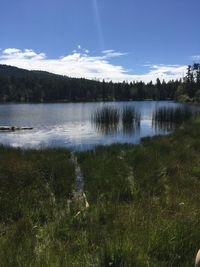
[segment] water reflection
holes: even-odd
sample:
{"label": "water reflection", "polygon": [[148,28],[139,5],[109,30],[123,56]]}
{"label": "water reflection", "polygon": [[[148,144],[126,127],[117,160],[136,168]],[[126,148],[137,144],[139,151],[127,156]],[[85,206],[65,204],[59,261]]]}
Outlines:
{"label": "water reflection", "polygon": [[[16,147],[30,148],[53,147],[64,147],[83,150],[92,148],[97,145],[109,145],[115,143],[138,143],[142,137],[151,136],[158,134],[165,134],[174,129],[174,124],[170,120],[158,119],[163,116],[155,116],[155,111],[161,108],[173,108],[182,107],[184,105],[169,101],[138,101],[134,102],[126,102],[98,103],[54,104],[0,104],[0,126],[25,126],[34,127],[33,131],[23,131],[7,133],[0,133],[0,144],[8,145]],[[112,123],[102,123],[102,119],[97,123],[91,120],[91,116],[94,116],[96,110],[101,109],[106,106],[112,107],[115,111],[111,117]],[[124,110],[124,119],[123,117]]]}
{"label": "water reflection", "polygon": [[118,108],[106,105],[107,106],[99,107],[91,114],[91,122],[96,131],[104,135],[109,135],[114,134],[121,131],[121,129],[124,134],[130,135],[134,134],[140,127],[141,117],[141,113],[134,107],[129,106],[125,106],[122,108],[118,107]]}
{"label": "water reflection", "polygon": [[140,131],[140,124],[141,126],[140,122],[136,124],[132,123],[128,124],[123,124],[123,133],[126,135],[132,136],[131,135],[141,132]]}
{"label": "water reflection", "polygon": [[152,127],[157,131],[163,130],[164,132],[168,132],[173,130],[180,126],[192,118],[197,112],[197,110],[195,110],[188,106],[184,106],[174,107],[162,107],[156,108],[154,112],[153,111],[152,123]]}
{"label": "water reflection", "polygon": [[92,122],[93,127],[99,134],[104,135],[110,135],[115,134],[119,131],[120,127],[119,129],[119,124],[117,123],[96,123]]}
{"label": "water reflection", "polygon": [[118,109],[112,106],[106,106],[108,105],[102,107],[98,107],[91,115],[91,122],[94,128],[101,134],[105,135],[109,135],[117,132],[119,128],[120,117],[120,113]]}

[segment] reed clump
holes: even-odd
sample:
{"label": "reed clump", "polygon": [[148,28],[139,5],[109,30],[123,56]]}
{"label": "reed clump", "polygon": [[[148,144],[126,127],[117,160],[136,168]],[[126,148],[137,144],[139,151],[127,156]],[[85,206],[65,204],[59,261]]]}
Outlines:
{"label": "reed clump", "polygon": [[91,120],[97,129],[103,133],[109,133],[116,132],[118,129],[120,125],[122,125],[124,130],[132,130],[136,127],[139,127],[141,118],[141,113],[136,110],[135,107],[131,107],[127,106],[122,109],[113,107],[111,106],[103,106],[105,107],[98,108],[91,117]]}
{"label": "reed clump", "polygon": [[120,114],[118,109],[114,107],[109,106],[105,106],[101,108],[99,108],[97,109],[92,116],[92,121],[98,124],[118,124],[120,119]]}
{"label": "reed clump", "polygon": [[123,125],[129,124],[130,125],[139,125],[140,123],[141,117],[141,113],[136,110],[135,107],[124,107],[122,111],[122,121]]}
{"label": "reed clump", "polygon": [[153,120],[152,118],[153,125],[157,128],[169,130],[181,125],[187,121],[191,119],[194,114],[191,109],[192,108],[186,107],[179,107],[175,108],[167,107],[160,107],[162,108],[157,108],[153,114]]}
{"label": "reed clump", "polygon": [[98,131],[104,134],[110,134],[116,132],[118,129],[120,118],[120,113],[118,109],[114,107],[110,106],[102,106],[104,107],[97,108],[93,114],[92,113],[91,119],[92,123]]}

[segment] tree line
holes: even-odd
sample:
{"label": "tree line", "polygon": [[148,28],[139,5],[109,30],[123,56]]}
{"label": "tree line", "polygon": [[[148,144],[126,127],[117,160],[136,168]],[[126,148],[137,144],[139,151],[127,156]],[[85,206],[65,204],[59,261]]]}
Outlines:
{"label": "tree line", "polygon": [[0,65],[0,102],[56,102],[91,101],[114,101],[137,100],[176,100],[186,102],[190,102],[195,101],[200,102],[200,64],[195,63],[192,66],[188,66],[187,75],[183,79],[177,80],[172,80],[168,82],[157,79],[155,83],[151,82],[147,83],[142,82],[125,82],[117,83],[109,82],[84,79],[85,78],[72,78],[41,71],[30,71],[6,65]]}

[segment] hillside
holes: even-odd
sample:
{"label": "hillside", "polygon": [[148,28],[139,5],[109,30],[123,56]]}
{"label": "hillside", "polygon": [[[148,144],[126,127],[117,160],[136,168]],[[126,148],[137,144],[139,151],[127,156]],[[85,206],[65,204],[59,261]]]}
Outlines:
{"label": "hillside", "polygon": [[0,76],[3,77],[20,77],[22,78],[27,76],[38,77],[36,76],[47,77],[52,77],[60,79],[64,78],[68,78],[63,76],[51,73],[44,71],[33,70],[31,71],[24,69],[12,66],[6,65],[4,65],[0,64]]}
{"label": "hillside", "polygon": [[192,101],[200,98],[199,83],[199,79],[193,80],[189,79],[190,77],[183,80],[166,82],[158,79],[156,83],[150,82],[146,84],[143,82],[127,82],[117,83],[109,82],[84,79],[85,78],[74,78],[58,75],[43,71],[30,71],[11,66],[4,65],[0,65],[0,102],[63,102],[86,101],[106,101],[143,100],[148,99],[155,100],[172,100],[176,99],[186,101]]}

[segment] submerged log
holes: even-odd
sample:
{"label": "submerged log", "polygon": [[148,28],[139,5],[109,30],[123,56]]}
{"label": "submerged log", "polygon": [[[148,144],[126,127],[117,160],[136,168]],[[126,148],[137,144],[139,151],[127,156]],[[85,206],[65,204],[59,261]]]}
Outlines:
{"label": "submerged log", "polygon": [[13,131],[27,130],[31,130],[34,128],[30,127],[23,127],[9,126],[0,126],[0,131],[10,131],[8,132]]}

